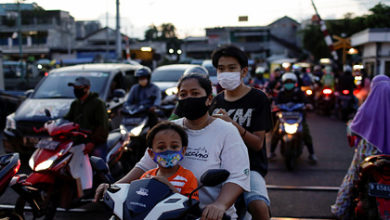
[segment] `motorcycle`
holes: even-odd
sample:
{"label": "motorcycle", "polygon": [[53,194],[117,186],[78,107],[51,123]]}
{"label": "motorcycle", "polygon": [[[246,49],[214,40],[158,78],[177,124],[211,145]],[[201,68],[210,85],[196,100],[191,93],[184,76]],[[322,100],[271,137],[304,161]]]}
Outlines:
{"label": "motorcycle", "polygon": [[[230,174],[227,170],[221,169],[212,169],[205,172],[200,179],[201,185],[193,191],[191,193],[188,197],[178,193],[173,193],[171,189],[165,184],[153,178],[142,179],[131,182],[131,184],[114,184],[109,187],[103,197],[103,201],[113,212],[111,219],[130,220],[134,220],[143,219],[147,220],[182,219],[199,219],[203,213],[199,207],[199,201],[192,199],[192,195],[202,187],[212,187],[221,184],[227,179]],[[226,214],[223,219],[231,219]]]}
{"label": "motorcycle", "polygon": [[338,118],[344,121],[347,121],[350,117],[352,113],[353,115],[356,111],[357,110],[355,106],[356,105],[356,101],[354,96],[352,92],[348,90],[342,90],[341,93],[336,93],[336,101],[335,105],[337,116]]}
{"label": "motorcycle", "polygon": [[329,115],[331,114],[334,108],[335,102],[335,96],[334,91],[330,88],[324,88],[321,92],[317,100],[316,106],[317,112],[322,114]]}
{"label": "motorcycle", "polygon": [[303,149],[302,138],[302,127],[303,115],[302,111],[305,106],[303,103],[289,103],[285,104],[281,104],[277,105],[279,109],[277,116],[279,125],[279,129],[278,131],[281,138],[281,153],[284,157],[286,168],[290,171],[294,169],[296,165],[296,161],[301,154]]}
{"label": "motorcycle", "polygon": [[301,90],[304,92],[306,97],[310,104],[314,105],[314,87],[311,85],[307,86],[301,86]]}
{"label": "motorcycle", "polygon": [[[12,153],[0,156],[0,195],[2,195],[6,190],[12,179],[16,174],[19,171],[21,164],[18,153]],[[22,217],[13,211],[7,210],[0,210],[0,219],[20,220],[24,219]]]}
{"label": "motorcycle", "polygon": [[[99,184],[113,182],[107,165],[102,158],[92,156],[90,157],[83,152],[84,148],[84,144],[79,144],[88,137],[89,132],[82,130],[78,124],[60,119],[55,120],[50,120],[44,124],[44,128],[38,129],[41,131],[46,130],[50,137],[41,139],[35,147],[37,148],[28,162],[33,172],[28,175],[23,174],[15,176],[12,182],[11,188],[20,195],[15,204],[15,210],[19,215],[23,216],[26,202],[30,204],[34,218],[36,218],[44,216],[46,220],[53,219],[55,215],[57,206],[67,209],[76,207],[92,200],[96,188]],[[47,113],[48,117],[51,114]]]}
{"label": "motorcycle", "polygon": [[122,110],[122,118],[120,127],[126,131],[129,135],[126,150],[121,160],[124,167],[128,168],[132,168],[139,159],[144,155],[146,148],[146,135],[150,128],[162,120],[167,120],[174,108],[176,106],[172,104],[165,104],[167,105],[162,105],[156,108],[154,113],[149,112],[149,106],[143,105],[125,105]]}
{"label": "motorcycle", "polygon": [[359,174],[359,178],[356,182],[352,191],[351,206],[349,213],[352,218],[350,219],[366,219],[370,220],[373,219],[390,219],[390,155],[374,155],[365,158],[365,159],[360,165]]}

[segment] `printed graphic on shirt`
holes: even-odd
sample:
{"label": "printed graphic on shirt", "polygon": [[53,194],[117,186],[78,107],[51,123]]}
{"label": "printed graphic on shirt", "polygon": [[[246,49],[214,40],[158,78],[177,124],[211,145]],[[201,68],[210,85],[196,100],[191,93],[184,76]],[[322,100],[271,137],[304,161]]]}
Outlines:
{"label": "printed graphic on shirt", "polygon": [[[230,118],[231,118],[239,124],[239,125],[247,127],[250,127],[251,125],[252,114],[254,110],[254,108],[248,108],[246,111],[242,108],[238,108],[236,109],[231,109],[227,111],[228,114]],[[219,110],[218,108],[213,111],[213,114],[217,114],[220,109]]]}
{"label": "printed graphic on shirt", "polygon": [[188,159],[198,160],[203,161],[207,161],[208,157],[209,157],[209,153],[205,147],[201,147],[195,148],[188,147],[186,151],[185,156]]}

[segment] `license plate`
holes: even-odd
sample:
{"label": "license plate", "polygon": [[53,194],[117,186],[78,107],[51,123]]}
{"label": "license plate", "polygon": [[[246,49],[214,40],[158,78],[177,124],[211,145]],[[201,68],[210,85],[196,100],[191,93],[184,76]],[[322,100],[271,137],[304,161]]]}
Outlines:
{"label": "license plate", "polygon": [[143,118],[123,118],[122,123],[125,125],[137,125],[141,123],[143,123],[141,122],[145,119]]}
{"label": "license plate", "polygon": [[59,145],[59,142],[51,140],[52,139],[41,139],[36,146],[36,148],[44,149],[49,150],[56,150]]}
{"label": "license plate", "polygon": [[390,185],[381,184],[375,183],[369,183],[369,188],[368,193],[370,196],[377,197],[385,198],[390,199]]}

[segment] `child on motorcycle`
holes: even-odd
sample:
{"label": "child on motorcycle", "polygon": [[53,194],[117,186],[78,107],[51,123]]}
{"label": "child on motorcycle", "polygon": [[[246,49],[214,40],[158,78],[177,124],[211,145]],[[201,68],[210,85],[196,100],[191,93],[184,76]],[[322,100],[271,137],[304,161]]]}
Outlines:
{"label": "child on motorcycle", "polygon": [[[188,145],[188,136],[182,127],[170,122],[161,122],[156,125],[148,132],[147,137],[148,155],[158,164],[158,168],[153,169],[146,172],[141,176],[141,179],[150,177],[155,178],[169,186],[173,192],[189,196],[192,191],[197,188],[197,180],[193,173],[189,170],[184,168],[178,164],[180,160],[182,160],[186,150],[186,146]],[[198,199],[198,193],[194,193],[191,198]]]}
{"label": "child on motorcycle", "polygon": [[[307,104],[308,109],[312,107],[309,103],[308,105],[306,98],[304,94],[300,89],[296,87],[297,79],[296,74],[288,72],[283,74],[282,78],[283,88],[279,93],[277,99],[275,100],[275,104],[281,104],[290,102],[297,103],[303,103]],[[310,134],[309,127],[304,119],[302,123],[303,127],[303,138],[304,142],[308,149],[309,153],[309,159],[311,163],[317,163],[317,157],[315,156],[312,142],[312,138]],[[275,124],[272,136],[271,143],[271,150],[270,154],[269,159],[274,159],[276,156],[275,152],[279,139],[280,139],[278,130],[279,128],[279,120]]]}
{"label": "child on motorcycle", "polygon": [[383,154],[390,155],[390,139],[388,133],[390,129],[390,124],[388,120],[390,105],[390,78],[384,75],[379,75],[374,78],[371,85],[371,90],[365,102],[361,105],[350,126],[351,132],[361,138],[357,145],[353,159],[346,175],[345,176],[341,185],[334,205],[331,206],[331,212],[339,218],[342,219],[350,219],[349,212],[352,199],[352,191],[355,181],[359,179],[359,167],[361,163],[367,157],[372,155]]}

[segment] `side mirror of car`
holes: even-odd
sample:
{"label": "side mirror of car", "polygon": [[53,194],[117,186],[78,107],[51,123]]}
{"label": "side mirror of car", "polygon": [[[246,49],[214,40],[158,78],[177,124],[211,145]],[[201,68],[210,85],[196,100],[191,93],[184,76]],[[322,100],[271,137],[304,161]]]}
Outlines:
{"label": "side mirror of car", "polygon": [[117,98],[121,98],[125,97],[126,93],[124,89],[115,89],[113,92],[113,97]]}
{"label": "side mirror of car", "polygon": [[34,90],[32,89],[25,91],[24,93],[27,98],[28,98],[33,94]]}

